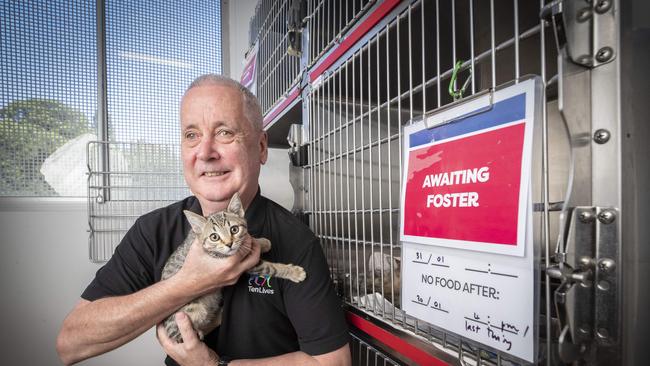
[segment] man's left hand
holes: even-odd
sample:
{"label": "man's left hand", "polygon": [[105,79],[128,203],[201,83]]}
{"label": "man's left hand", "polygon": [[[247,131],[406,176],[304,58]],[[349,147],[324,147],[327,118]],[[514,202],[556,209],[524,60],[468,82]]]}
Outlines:
{"label": "man's left hand", "polygon": [[165,352],[179,364],[183,366],[199,366],[208,365],[212,366],[218,364],[219,358],[217,354],[198,338],[197,334],[194,330],[188,317],[184,312],[175,313],[175,318],[184,343],[177,343],[168,336],[163,324],[158,324],[157,329],[157,337]]}

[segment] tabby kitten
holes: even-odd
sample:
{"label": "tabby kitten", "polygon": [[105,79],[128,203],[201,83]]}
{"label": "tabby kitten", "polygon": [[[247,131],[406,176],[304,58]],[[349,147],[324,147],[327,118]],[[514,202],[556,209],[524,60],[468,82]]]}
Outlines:
{"label": "tabby kitten", "polygon": [[[197,238],[206,252],[216,258],[226,258],[242,250],[241,246],[248,233],[243,207],[238,193],[234,194],[226,210],[214,213],[206,218],[185,209],[184,213],[190,224],[192,229],[184,241],[167,260],[162,273],[162,279],[166,279],[174,275],[182,266],[192,243]],[[222,303],[222,294],[220,289],[212,293],[200,296],[177,310],[187,314],[198,334],[201,339],[221,323]],[[268,275],[286,279],[296,282],[305,280],[306,274],[302,267],[290,264],[273,263],[261,260],[256,266],[250,269],[247,273],[262,275]],[[173,314],[164,320],[164,325],[169,337],[179,343],[183,342]],[[270,241],[264,238],[250,238],[259,244],[263,253],[268,252],[271,247]]]}

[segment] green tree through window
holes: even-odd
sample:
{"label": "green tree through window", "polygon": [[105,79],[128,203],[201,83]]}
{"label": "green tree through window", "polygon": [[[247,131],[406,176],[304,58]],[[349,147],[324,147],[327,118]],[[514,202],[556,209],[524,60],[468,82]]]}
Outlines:
{"label": "green tree through window", "polygon": [[0,167],[1,176],[0,183],[0,195],[14,195],[18,186],[23,195],[42,195],[45,191],[50,195],[57,195],[48,184],[39,170],[46,158],[69,140],[82,134],[94,131],[85,115],[80,111],[55,100],[42,99],[16,100],[0,110]]}

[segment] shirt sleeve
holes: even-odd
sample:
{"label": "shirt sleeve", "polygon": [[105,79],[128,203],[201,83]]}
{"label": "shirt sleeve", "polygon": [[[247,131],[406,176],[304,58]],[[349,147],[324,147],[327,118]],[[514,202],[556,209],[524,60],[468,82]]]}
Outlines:
{"label": "shirt sleeve", "polygon": [[309,355],[317,355],[335,351],[349,342],[349,333],[342,306],[341,300],[335,293],[327,263],[321,247],[317,239],[314,239],[299,257],[295,264],[302,266],[307,272],[307,278],[302,283],[293,283],[286,281],[283,293],[287,314],[296,332],[301,350]]}
{"label": "shirt sleeve", "polygon": [[135,292],[150,285],[154,282],[153,265],[153,255],[146,237],[143,232],[141,219],[138,219],[121,241],[110,260],[101,268],[97,272],[95,277],[82,294],[82,298],[91,301],[105,297],[125,295]]}

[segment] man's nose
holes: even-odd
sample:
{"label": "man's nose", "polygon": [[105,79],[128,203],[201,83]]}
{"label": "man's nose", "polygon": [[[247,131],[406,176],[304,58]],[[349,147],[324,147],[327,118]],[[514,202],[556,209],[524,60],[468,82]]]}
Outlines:
{"label": "man's nose", "polygon": [[203,138],[202,138],[198,146],[197,158],[203,160],[218,159],[220,156],[217,150],[216,142],[214,137],[210,135],[207,135]]}

